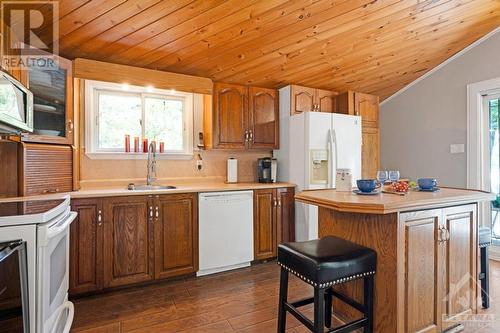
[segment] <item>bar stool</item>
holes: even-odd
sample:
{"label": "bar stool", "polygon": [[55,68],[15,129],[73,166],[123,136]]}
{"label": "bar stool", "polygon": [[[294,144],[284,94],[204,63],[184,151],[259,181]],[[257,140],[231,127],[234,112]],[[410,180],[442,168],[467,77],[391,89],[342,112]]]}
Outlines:
{"label": "bar stool", "polygon": [[[278,248],[278,263],[281,267],[279,299],[278,327],[277,332],[284,333],[286,325],[286,313],[289,312],[311,331],[315,333],[324,332],[324,327],[328,328],[327,332],[338,333],[346,333],[364,327],[364,332],[373,332],[373,302],[374,276],[376,269],[376,252],[370,249],[331,235],[320,239],[302,242],[280,244]],[[336,297],[343,302],[363,313],[363,318],[359,319],[336,328],[331,328],[332,304],[332,297]],[[314,297],[296,301],[292,303],[288,303],[288,280],[290,272],[314,288]],[[362,304],[333,289],[333,286],[356,279],[364,279],[364,300]],[[308,320],[297,308],[314,302],[314,321]]]}
{"label": "bar stool", "polygon": [[491,236],[491,229],[487,227],[479,227],[478,233],[480,254],[480,270],[479,279],[481,282],[481,291],[482,307],[485,309],[489,308],[490,304],[489,291],[489,247],[492,241]]}

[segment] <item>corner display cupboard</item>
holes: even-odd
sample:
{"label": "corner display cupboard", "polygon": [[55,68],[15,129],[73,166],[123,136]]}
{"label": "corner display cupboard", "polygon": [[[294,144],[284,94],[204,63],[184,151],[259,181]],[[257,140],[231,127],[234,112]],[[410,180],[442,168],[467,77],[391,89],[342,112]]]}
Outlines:
{"label": "corner display cupboard", "polygon": [[[98,198],[72,199],[72,210],[79,214],[70,227],[70,295],[74,296],[84,294],[97,292],[108,289],[180,276],[193,275],[198,269],[198,193],[186,193],[182,194],[138,195]],[[278,243],[294,240],[294,188],[289,188],[254,190],[254,260],[266,260],[276,257]]]}
{"label": "corner display cupboard", "polygon": [[206,148],[225,149],[277,149],[279,145],[279,131],[278,100],[277,91],[272,89],[245,86],[223,83],[215,83],[213,91],[213,104],[209,113],[204,116],[211,121],[205,121],[205,135],[207,139]]}

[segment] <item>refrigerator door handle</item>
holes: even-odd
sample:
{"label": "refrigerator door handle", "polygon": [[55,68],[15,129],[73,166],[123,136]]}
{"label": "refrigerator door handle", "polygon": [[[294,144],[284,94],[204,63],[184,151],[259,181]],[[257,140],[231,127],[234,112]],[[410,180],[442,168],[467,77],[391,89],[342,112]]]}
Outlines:
{"label": "refrigerator door handle", "polygon": [[[329,148],[328,146],[330,163],[328,164],[330,168],[328,178],[328,186],[329,188],[333,188],[333,175],[335,171],[335,174],[338,166],[337,163],[338,158],[337,147],[336,137],[336,133],[334,129],[330,129],[328,133],[328,140]],[[333,164],[333,159],[335,160],[335,164]]]}

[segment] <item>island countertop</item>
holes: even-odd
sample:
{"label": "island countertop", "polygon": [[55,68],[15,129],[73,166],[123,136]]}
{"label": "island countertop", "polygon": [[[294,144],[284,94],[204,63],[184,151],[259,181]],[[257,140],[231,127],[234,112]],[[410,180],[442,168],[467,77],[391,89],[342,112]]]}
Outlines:
{"label": "island countertop", "polygon": [[429,192],[411,191],[405,195],[401,195],[389,193],[381,193],[377,195],[358,195],[352,192],[341,192],[333,189],[315,190],[307,190],[297,194],[295,197],[297,201],[343,212],[369,213],[372,214],[387,214],[397,212],[411,211],[423,209],[438,208],[453,206],[476,202],[486,201],[495,199],[495,195],[491,193],[482,191],[442,187],[437,192]]}

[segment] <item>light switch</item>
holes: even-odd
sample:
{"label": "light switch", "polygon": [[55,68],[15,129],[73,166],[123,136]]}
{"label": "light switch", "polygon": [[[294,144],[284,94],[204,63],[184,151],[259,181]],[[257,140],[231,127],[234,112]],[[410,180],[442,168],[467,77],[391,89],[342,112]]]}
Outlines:
{"label": "light switch", "polygon": [[450,152],[451,154],[455,154],[464,153],[465,151],[465,145],[463,144],[451,144],[450,147]]}

